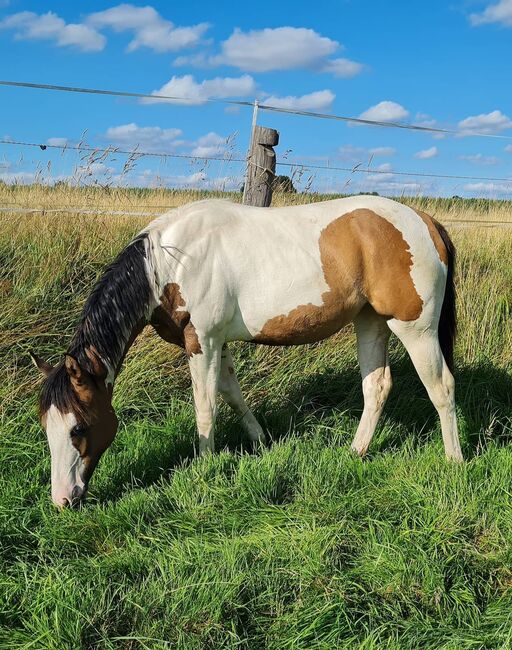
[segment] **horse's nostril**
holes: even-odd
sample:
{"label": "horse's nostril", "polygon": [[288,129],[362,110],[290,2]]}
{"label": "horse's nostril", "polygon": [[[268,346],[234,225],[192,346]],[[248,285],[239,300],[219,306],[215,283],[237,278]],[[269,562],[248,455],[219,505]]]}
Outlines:
{"label": "horse's nostril", "polygon": [[61,502],[61,506],[64,508],[70,507],[71,503],[67,498],[63,498]]}
{"label": "horse's nostril", "polygon": [[72,491],[71,496],[71,500],[70,504],[72,508],[79,509],[84,501],[85,497],[86,490],[79,487],[75,486]]}

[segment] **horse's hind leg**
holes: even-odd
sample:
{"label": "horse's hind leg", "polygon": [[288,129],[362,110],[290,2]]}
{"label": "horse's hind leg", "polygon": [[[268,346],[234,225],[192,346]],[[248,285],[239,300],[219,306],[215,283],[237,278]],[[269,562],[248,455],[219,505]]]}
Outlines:
{"label": "horse's hind leg", "polygon": [[458,436],[454,392],[454,379],[444,359],[439,342],[437,328],[426,328],[413,322],[404,322],[393,319],[388,322],[389,327],[398,337],[404,345],[411,358],[421,380],[425,387],[431,400],[439,414],[446,457],[458,461],[463,460]]}
{"label": "horse's hind leg", "polygon": [[392,382],[387,349],[390,332],[384,317],[378,315],[371,306],[367,305],[356,318],[354,322],[357,336],[358,359],[362,378],[362,386],[364,398],[364,410],[355,436],[351,446],[359,455],[365,455],[374,433],[380,415],[392,386]]}
{"label": "horse's hind leg", "polygon": [[239,417],[242,424],[250,440],[255,444],[265,442],[265,435],[260,425],[246,403],[242,395],[235,371],[232,356],[226,344],[222,348],[221,363],[221,367],[219,385],[219,390],[223,398]]}

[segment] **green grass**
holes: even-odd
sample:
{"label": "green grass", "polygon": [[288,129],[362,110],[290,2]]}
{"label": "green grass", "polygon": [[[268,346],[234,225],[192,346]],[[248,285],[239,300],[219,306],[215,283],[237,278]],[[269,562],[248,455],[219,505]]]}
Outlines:
{"label": "green grass", "polygon": [[461,467],[445,462],[437,417],[409,362],[396,342],[392,343],[393,390],[366,461],[354,458],[347,449],[363,407],[351,328],[322,344],[293,349],[232,346],[244,394],[273,441],[266,450],[251,456],[240,446],[241,430],[236,418],[222,405],[217,425],[217,455],[194,459],[195,428],[188,370],[183,356],[147,331],[135,344],[116,386],[115,404],[121,421],[119,434],[94,475],[89,502],[82,511],[56,512],[49,499],[49,452],[35,413],[38,377],[25,352],[32,347],[55,362],[62,353],[95,277],[145,220],[65,215],[0,215],[0,401],[0,649],[150,648],[393,649],[507,649],[512,647],[512,256],[511,230],[477,230],[453,232],[459,252],[459,298],[460,332],[457,348],[457,404],[465,462]]}

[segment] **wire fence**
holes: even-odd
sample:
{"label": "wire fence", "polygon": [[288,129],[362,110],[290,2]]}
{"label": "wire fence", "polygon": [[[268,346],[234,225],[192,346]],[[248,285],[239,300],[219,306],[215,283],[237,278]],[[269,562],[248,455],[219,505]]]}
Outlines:
{"label": "wire fence", "polygon": [[[171,206],[164,206],[156,207],[150,211],[135,211],[115,210],[107,208],[87,208],[76,206],[70,206],[59,208],[38,208],[14,206],[0,206],[0,213],[23,214],[35,214],[48,215],[67,214],[99,216],[99,215],[114,216],[141,217],[147,217],[156,218],[163,215],[171,209]],[[473,219],[459,220],[443,218],[443,224],[451,229],[481,228],[490,229],[498,228],[503,229],[512,229],[512,221],[489,220]]]}
{"label": "wire fence", "polygon": [[[125,150],[114,146],[96,147],[85,145],[64,145],[37,143],[0,139],[0,145],[7,145],[38,148],[43,151],[47,149],[57,149],[63,151],[79,151],[109,155],[118,154],[139,157],[154,157],[164,159],[179,159],[199,161],[210,161],[246,164],[246,158],[233,156],[229,154],[222,156],[200,156],[189,154],[153,152],[140,150],[136,147],[130,150]],[[334,165],[320,165],[299,159],[290,162],[282,161],[276,161],[277,166],[293,169],[306,169],[368,174],[393,175],[402,176],[446,179],[506,182],[512,183],[512,179],[507,177],[500,177],[465,175],[441,174],[413,171],[385,170],[369,167],[364,167],[360,164],[350,167],[345,167]]]}
{"label": "wire fence", "polygon": [[[512,136],[486,132],[481,132],[471,129],[450,129],[391,121],[383,121],[331,114],[283,107],[257,102],[258,109],[266,111],[330,120],[341,121],[360,125],[409,130],[438,134],[461,136],[469,136],[512,140]],[[196,105],[203,103],[213,103],[249,107],[253,107],[255,102],[240,100],[232,100],[221,98],[202,98],[187,96],[162,95],[154,93],[150,94],[113,90],[88,88],[15,81],[0,80],[0,85],[14,87],[64,92],[80,93],[142,99],[153,101],[160,101]]]}
{"label": "wire fence", "polygon": [[[215,164],[240,167],[248,164],[245,156],[234,151],[232,147],[218,155],[197,155],[172,151],[158,151],[142,150],[138,147],[124,148],[110,145],[103,147],[92,146],[84,142],[59,144],[50,142],[35,142],[22,139],[2,138],[0,145],[7,147],[30,148],[45,151],[75,152],[79,155],[85,154],[90,157],[84,162],[83,158],[75,169],[81,171],[71,179],[78,184],[90,181],[102,185],[108,185],[128,176],[138,161],[145,158],[163,161],[173,161],[189,162],[199,170],[193,176],[198,185],[205,181],[204,166]],[[464,129],[452,129],[398,122],[390,122],[294,109],[255,102],[217,98],[203,98],[142,93],[119,90],[88,88],[17,81],[0,80],[0,86],[56,92],[89,94],[129,98],[138,100],[185,104],[189,105],[210,103],[256,108],[264,111],[302,116],[311,118],[341,121],[349,124],[407,131],[418,131],[438,135],[458,137],[465,136],[510,140],[512,136]],[[284,158],[277,160],[277,167],[286,171],[300,186],[300,191],[310,191],[316,174],[323,174],[324,179],[329,175],[333,176],[331,191],[343,192],[350,184],[354,175],[366,176],[370,181],[378,178],[391,180],[396,178],[459,181],[471,181],[476,183],[501,184],[500,190],[509,188],[512,195],[512,177],[464,174],[445,174],[422,171],[396,170],[389,167],[378,167],[360,162],[351,166],[327,163],[322,164],[302,159]],[[127,156],[121,174],[113,174],[111,179],[105,178],[99,179],[91,170],[116,156]],[[235,189],[243,183],[244,169],[240,168],[232,175],[225,175],[216,183],[210,183],[209,189]],[[413,193],[420,185],[408,182],[401,185],[394,180],[386,184],[389,189],[399,193],[409,188]],[[339,174],[349,175],[344,181],[344,185],[340,183]],[[37,180],[43,179],[43,174],[39,173],[33,177]],[[48,170],[52,163],[47,159]]]}

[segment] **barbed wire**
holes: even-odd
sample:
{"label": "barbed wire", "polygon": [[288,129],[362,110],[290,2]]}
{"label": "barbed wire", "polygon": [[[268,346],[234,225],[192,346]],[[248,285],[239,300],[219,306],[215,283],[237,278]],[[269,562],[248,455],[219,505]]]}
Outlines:
{"label": "barbed wire", "polygon": [[136,148],[129,150],[125,150],[114,146],[100,147],[95,147],[88,145],[78,145],[66,144],[61,145],[45,143],[37,143],[21,141],[9,139],[1,139],[0,145],[13,145],[39,148],[43,151],[47,149],[54,149],[80,151],[86,151],[92,153],[98,153],[130,155],[142,157],[178,158],[200,160],[207,160],[246,163],[246,158],[240,158],[216,156],[200,156],[189,154],[185,154],[160,152],[140,151]]}
{"label": "barbed wire", "polygon": [[[199,156],[188,154],[141,151],[136,148],[132,150],[126,150],[111,146],[105,147],[94,147],[87,145],[63,145],[28,142],[8,139],[1,139],[0,145],[11,145],[38,148],[42,150],[51,149],[78,151],[85,151],[91,153],[100,153],[110,155],[119,154],[140,157],[148,157],[171,158],[204,161],[218,161],[228,163],[252,163],[244,158],[229,156]],[[439,174],[424,172],[385,170],[366,167],[361,167],[361,164],[351,167],[310,164],[304,161],[283,162],[277,161],[275,166],[306,170],[311,169],[329,171],[337,171],[349,173],[360,173],[380,175],[435,178],[457,180],[473,180],[512,183],[512,178],[445,174]]]}

